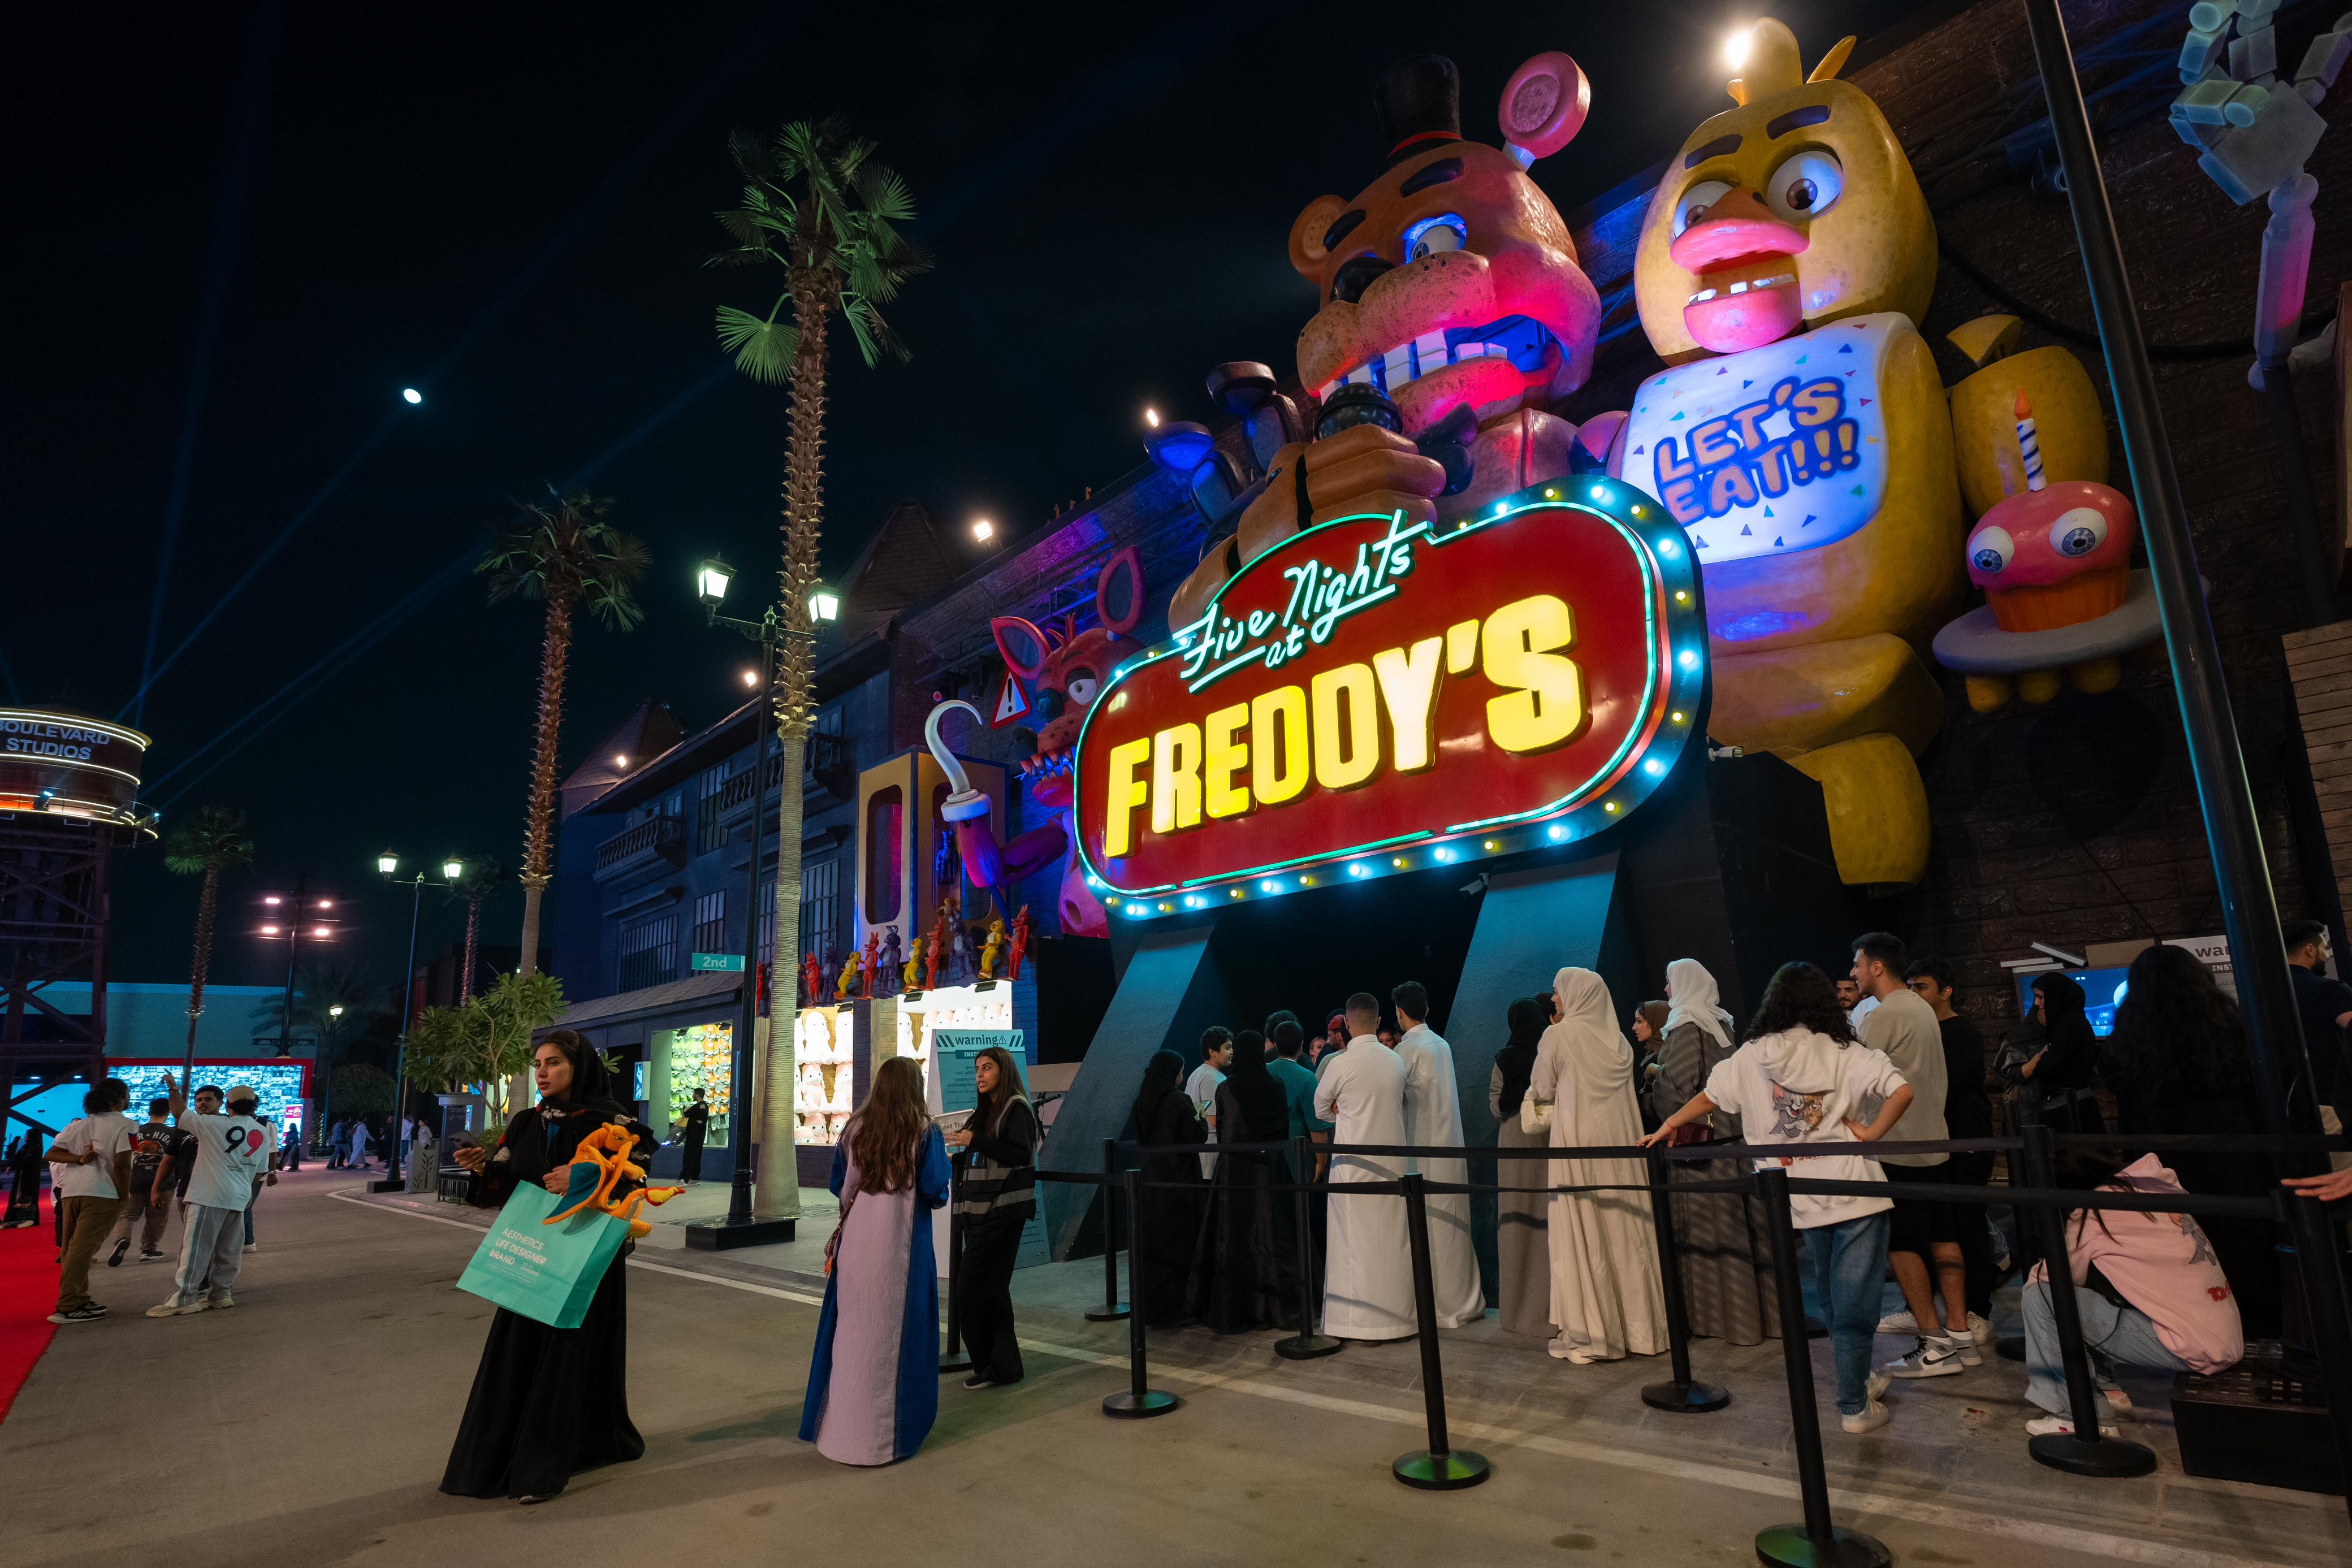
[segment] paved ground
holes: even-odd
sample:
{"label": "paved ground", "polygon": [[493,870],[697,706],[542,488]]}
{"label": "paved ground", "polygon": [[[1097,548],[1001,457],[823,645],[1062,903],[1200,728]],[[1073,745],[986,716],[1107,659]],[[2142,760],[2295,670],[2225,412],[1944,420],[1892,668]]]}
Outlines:
{"label": "paved ground", "polygon": [[[0,1431],[0,1566],[154,1559],[188,1568],[285,1555],[297,1563],[435,1564],[526,1549],[538,1561],[964,1563],[1061,1568],[1177,1564],[1748,1564],[1754,1531],[1798,1516],[1777,1347],[1738,1351],[1698,1342],[1699,1370],[1738,1396],[1720,1415],[1671,1418],[1642,1407],[1633,1391],[1664,1374],[1659,1361],[1573,1369],[1486,1324],[1444,1338],[1456,1441],[1494,1459],[1489,1484],[1453,1495],[1412,1492],[1388,1479],[1388,1461],[1420,1442],[1419,1360],[1409,1342],[1293,1366],[1271,1355],[1266,1336],[1154,1335],[1154,1380],[1186,1398],[1175,1414],[1138,1425],[1106,1420],[1097,1401],[1125,1383],[1125,1325],[1087,1325],[1078,1312],[1099,1290],[1099,1264],[1027,1271],[1015,1283],[1034,1375],[1018,1390],[944,1394],[941,1423],[916,1459],[875,1472],[835,1467],[794,1438],[819,1286],[793,1265],[831,1227],[814,1213],[793,1249],[724,1259],[647,1246],[631,1273],[631,1402],[650,1449],[644,1462],[583,1477],[557,1503],[535,1509],[445,1498],[435,1490],[490,1310],[451,1288],[476,1240],[459,1212],[415,1200],[354,1200],[352,1176],[310,1169],[269,1193],[234,1312],[156,1322],[137,1313],[166,1291],[162,1265],[100,1270],[96,1288],[118,1315],[61,1333]],[[2023,1456],[2020,1370],[1988,1360],[1986,1369],[1904,1391],[1890,1433],[1827,1441],[1840,1521],[1878,1534],[1904,1564],[2032,1568],[2084,1563],[2341,1564],[2352,1555],[2342,1501],[2184,1478],[2163,1420],[2140,1428],[2165,1461],[2148,1479],[2093,1483],[2037,1468]],[[692,1194],[694,1207],[724,1205],[715,1187]]]}

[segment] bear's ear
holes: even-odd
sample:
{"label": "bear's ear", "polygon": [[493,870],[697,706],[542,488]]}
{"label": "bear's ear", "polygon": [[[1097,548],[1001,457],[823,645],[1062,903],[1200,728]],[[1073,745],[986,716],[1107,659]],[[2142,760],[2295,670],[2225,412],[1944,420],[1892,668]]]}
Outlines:
{"label": "bear's ear", "polygon": [[1096,586],[1097,615],[1104,629],[1116,637],[1130,632],[1142,618],[1144,603],[1144,578],[1139,551],[1131,546],[1117,553],[1099,573]]}
{"label": "bear's ear", "polygon": [[1035,680],[1055,646],[1047,634],[1033,623],[1020,617],[1005,616],[991,619],[991,631],[997,647],[1008,668],[1024,680]]}
{"label": "bear's ear", "polygon": [[1548,51],[1529,58],[1512,76],[1504,88],[1497,113],[1507,151],[1524,166],[1559,151],[1577,136],[1590,110],[1590,82],[1571,57],[1558,51]]}
{"label": "bear's ear", "polygon": [[1289,238],[1289,255],[1294,268],[1309,280],[1319,284],[1322,267],[1336,243],[1346,235],[1339,222],[1352,210],[1342,197],[1327,194],[1310,203],[1295,222]]}

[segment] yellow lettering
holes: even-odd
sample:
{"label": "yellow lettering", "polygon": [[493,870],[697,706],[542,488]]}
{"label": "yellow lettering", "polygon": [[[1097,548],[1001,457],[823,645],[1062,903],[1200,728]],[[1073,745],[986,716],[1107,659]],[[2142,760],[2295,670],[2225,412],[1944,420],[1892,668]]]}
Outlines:
{"label": "yellow lettering", "polygon": [[1239,704],[1211,713],[1204,721],[1203,796],[1206,811],[1212,819],[1246,815],[1253,807],[1248,789],[1234,784],[1234,777],[1249,763],[1249,746],[1235,742],[1235,732],[1250,721],[1250,706]]}
{"label": "yellow lettering", "polygon": [[1255,756],[1252,777],[1254,796],[1261,803],[1273,806],[1286,803],[1301,796],[1310,779],[1307,693],[1299,686],[1287,685],[1255,696],[1250,706],[1252,739]]}
{"label": "yellow lettering", "polygon": [[1517,753],[1538,751],[1570,738],[1583,727],[1587,716],[1580,674],[1576,663],[1555,651],[1571,645],[1574,636],[1572,612],[1560,599],[1548,594],[1528,597],[1504,606],[1488,616],[1483,632],[1483,671],[1489,682],[1513,690],[1486,702],[1488,735],[1504,749]]}
{"label": "yellow lettering", "polygon": [[[1370,665],[1352,664],[1315,674],[1310,683],[1315,781],[1324,789],[1348,789],[1370,779],[1380,761],[1375,678]],[[1345,728],[1342,732],[1341,697],[1346,697]]]}
{"label": "yellow lettering", "polygon": [[1202,737],[1199,725],[1187,723],[1157,732],[1153,744],[1153,773],[1151,800],[1151,831],[1164,834],[1197,826],[1202,819],[1199,769]]}
{"label": "yellow lettering", "polygon": [[1449,627],[1446,633],[1446,672],[1453,674],[1463,674],[1474,668],[1477,661],[1479,622],[1475,619],[1458,622]]}
{"label": "yellow lettering", "polygon": [[1413,643],[1409,651],[1399,647],[1375,654],[1373,665],[1394,738],[1393,761],[1398,772],[1414,772],[1429,767],[1433,759],[1433,731],[1442,638],[1433,637]]}
{"label": "yellow lettering", "polygon": [[1103,852],[1107,860],[1126,857],[1132,846],[1131,812],[1148,800],[1149,785],[1136,775],[1152,754],[1152,742],[1149,739],[1138,739],[1113,747],[1108,758]]}

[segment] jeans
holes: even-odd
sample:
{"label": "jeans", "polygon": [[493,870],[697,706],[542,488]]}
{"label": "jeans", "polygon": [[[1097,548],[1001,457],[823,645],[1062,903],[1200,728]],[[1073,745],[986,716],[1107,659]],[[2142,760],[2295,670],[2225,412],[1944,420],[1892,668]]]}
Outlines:
{"label": "jeans", "polygon": [[[2174,1372],[2188,1370],[2187,1364],[2163,1344],[2149,1316],[2133,1308],[2119,1307],[2094,1290],[2074,1288],[2094,1381],[2102,1388],[2116,1387],[2112,1369],[2115,1364],[2148,1366]],[[2043,1410],[2062,1416],[2072,1414],[2049,1284],[2046,1280],[2029,1283],[2020,1295],[2027,1347],[2028,1398]]]}
{"label": "jeans", "polygon": [[1829,1328],[1836,1385],[1836,1401],[1841,1416],[1859,1416],[1867,1408],[1867,1387],[1886,1265],[1890,1215],[1885,1211],[1806,1230],[1802,1234],[1813,1266],[1817,1291]]}
{"label": "jeans", "polygon": [[152,1205],[152,1172],[146,1181],[142,1185],[134,1175],[132,1191],[124,1200],[110,1239],[117,1242],[130,1240],[135,1232],[140,1235],[142,1255],[158,1251],[169,1216],[169,1207]]}

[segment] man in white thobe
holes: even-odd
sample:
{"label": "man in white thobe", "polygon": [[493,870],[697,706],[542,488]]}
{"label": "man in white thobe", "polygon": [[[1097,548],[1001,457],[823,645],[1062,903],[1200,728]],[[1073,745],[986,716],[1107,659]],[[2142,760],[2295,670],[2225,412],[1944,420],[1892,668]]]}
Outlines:
{"label": "man in white thobe", "polygon": [[[1383,1342],[1406,1337],[1417,1332],[1410,1241],[1404,1199],[1400,1196],[1349,1196],[1336,1189],[1329,1197],[1322,1327],[1326,1333],[1343,1338]],[[1395,1052],[1377,1040],[1381,1006],[1370,993],[1357,993],[1346,1003],[1349,1044],[1319,1071],[1315,1104],[1318,1117],[1333,1124],[1333,1144],[1395,1145],[1405,1144],[1405,1067]],[[1402,1172],[1396,1160],[1341,1155],[1331,1160],[1329,1181],[1339,1190],[1351,1184],[1393,1182]]]}
{"label": "man in white thobe", "polygon": [[[1392,989],[1391,999],[1404,1031],[1393,1051],[1405,1068],[1404,1113],[1405,1144],[1464,1147],[1458,1086],[1450,1044],[1428,1027],[1429,1000],[1424,986],[1411,980]],[[1484,1290],[1472,1238],[1469,1194],[1432,1192],[1425,1197],[1435,1313],[1439,1327],[1454,1328],[1481,1320],[1485,1312]],[[1408,1158],[1405,1168],[1435,1182],[1466,1184],[1467,1159]]]}
{"label": "man in white thobe", "polygon": [[[1211,1026],[1202,1036],[1202,1062],[1189,1076],[1184,1092],[1201,1115],[1207,1129],[1207,1141],[1217,1141],[1216,1090],[1224,1081],[1226,1068],[1230,1066],[1234,1048],[1232,1033],[1222,1026]],[[1217,1155],[1205,1153],[1199,1156],[1204,1178],[1213,1179]]]}

